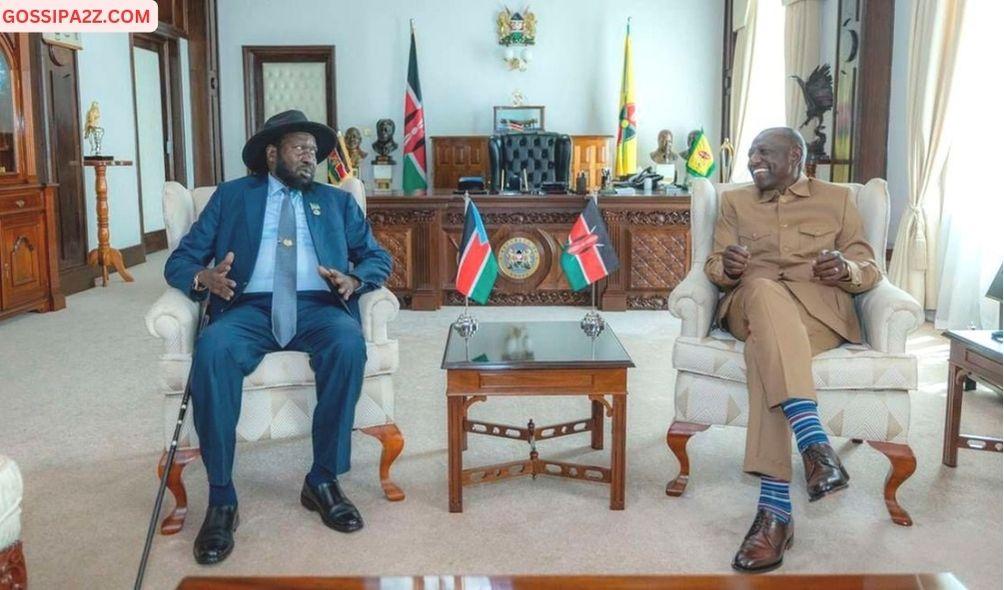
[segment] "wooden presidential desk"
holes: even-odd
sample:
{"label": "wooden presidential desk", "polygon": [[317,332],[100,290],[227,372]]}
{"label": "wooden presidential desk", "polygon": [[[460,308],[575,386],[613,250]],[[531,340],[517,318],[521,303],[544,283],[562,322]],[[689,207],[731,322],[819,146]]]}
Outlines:
{"label": "wooden presidential desk", "polygon": [[[573,223],[584,207],[586,196],[570,195],[524,196],[483,195],[473,197],[489,233],[493,251],[499,262],[499,274],[489,305],[590,305],[590,291],[571,292],[560,266],[561,248]],[[598,202],[620,261],[620,269],[598,284],[597,305],[610,312],[630,309],[666,309],[669,292],[685,277],[690,267],[690,196],[601,196]],[[426,196],[367,196],[367,215],[377,239],[393,258],[393,269],[387,284],[405,306],[415,310],[434,310],[443,305],[463,305],[463,296],[454,289],[458,248],[464,224],[464,199],[447,191],[438,191]]]}

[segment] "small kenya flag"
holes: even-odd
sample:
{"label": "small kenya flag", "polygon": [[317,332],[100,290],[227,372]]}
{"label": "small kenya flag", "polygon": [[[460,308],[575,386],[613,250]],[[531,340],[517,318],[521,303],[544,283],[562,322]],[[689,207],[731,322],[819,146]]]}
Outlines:
{"label": "small kenya flag", "polygon": [[617,270],[619,263],[618,257],[612,247],[606,227],[598,208],[595,199],[589,199],[585,208],[576,221],[571,230],[568,243],[563,249],[561,265],[572,289],[577,292]]}

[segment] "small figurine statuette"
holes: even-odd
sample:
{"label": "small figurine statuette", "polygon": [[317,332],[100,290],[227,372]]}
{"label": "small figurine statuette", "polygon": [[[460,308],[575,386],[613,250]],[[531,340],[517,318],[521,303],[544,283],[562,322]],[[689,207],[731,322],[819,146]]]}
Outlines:
{"label": "small figurine statuette", "polygon": [[98,125],[100,118],[100,111],[98,101],[92,101],[86,115],[84,139],[88,139],[90,143],[92,156],[101,156],[101,141],[104,133],[104,129]]}

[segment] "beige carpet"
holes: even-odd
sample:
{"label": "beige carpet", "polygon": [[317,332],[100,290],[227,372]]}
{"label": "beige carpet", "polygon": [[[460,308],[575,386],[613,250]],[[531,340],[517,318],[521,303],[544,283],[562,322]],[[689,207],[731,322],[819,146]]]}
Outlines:
{"label": "beige carpet", "polygon": [[[693,479],[684,498],[667,498],[663,489],[678,467],[665,445],[665,431],[673,415],[671,346],[680,326],[667,312],[605,313],[639,367],[630,373],[627,510],[609,512],[607,486],[549,478],[521,479],[465,489],[465,513],[447,512],[444,377],[439,365],[447,326],[459,311],[453,307],[436,312],[402,312],[391,331],[401,342],[401,369],[396,378],[398,420],[407,442],[392,474],[409,496],[403,503],[387,503],[381,495],[376,475],[379,447],[370,437],[354,436],[354,468],[342,481],[366,519],[366,529],[350,536],[332,532],[299,506],[297,495],[311,453],[306,439],[240,446],[235,476],[243,513],[235,554],[223,565],[209,569],[195,565],[190,550],[205,507],[206,485],[201,463],[187,470],[192,515],[180,535],[156,537],[147,588],[172,588],[184,575],[514,573],[675,573],[728,572],[730,560],[750,522],[758,488],[757,480],[740,472],[744,431],[717,427],[692,439]],[[135,284],[120,281],[70,297],[66,311],[19,316],[0,325],[0,451],[20,463],[25,479],[23,535],[31,588],[123,588],[132,584],[156,488],[154,467],[161,450],[161,400],[152,377],[160,343],[147,334],[141,318],[162,289],[162,252],[134,270]],[[911,443],[918,458],[918,471],[900,490],[900,499],[917,523],[910,529],[891,524],[880,496],[888,462],[870,447],[835,441],[853,478],[850,490],[831,499],[809,505],[801,487],[792,487],[798,535],[781,572],[953,572],[972,589],[1002,587],[1002,456],[962,451],[957,470],[940,465],[947,344],[929,325],[910,342],[921,359],[921,388],[914,397]],[[544,424],[588,416],[587,403],[575,400],[529,401],[515,399],[475,405],[471,415],[490,421]],[[1001,433],[1001,397],[983,389],[967,394],[963,423],[966,432]],[[472,436],[467,465],[526,457],[526,444]],[[589,450],[586,435],[540,443],[541,455],[606,464],[606,452]],[[478,308],[479,318],[578,319],[583,310],[571,308]]]}

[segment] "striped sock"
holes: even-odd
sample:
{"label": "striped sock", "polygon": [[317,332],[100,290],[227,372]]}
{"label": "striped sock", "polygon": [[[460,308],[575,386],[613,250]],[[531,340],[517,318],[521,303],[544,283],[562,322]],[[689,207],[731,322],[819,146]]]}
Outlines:
{"label": "striped sock", "polygon": [[828,438],[821,425],[816,402],[811,400],[794,398],[780,404],[794,434],[799,452],[803,453],[808,446],[817,443],[829,443]]}
{"label": "striped sock", "polygon": [[761,490],[758,504],[758,508],[766,510],[776,515],[785,522],[790,522],[792,507],[790,497],[790,489],[789,482],[768,476],[761,476]]}

